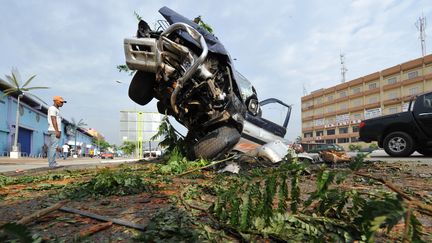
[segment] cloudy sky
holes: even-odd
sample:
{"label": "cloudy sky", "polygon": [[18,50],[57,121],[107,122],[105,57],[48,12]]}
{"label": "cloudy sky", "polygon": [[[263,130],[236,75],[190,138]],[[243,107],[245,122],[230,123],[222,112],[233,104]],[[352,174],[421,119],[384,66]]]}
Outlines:
{"label": "cloudy sky", "polygon": [[[0,75],[9,74],[13,66],[19,68],[23,79],[36,74],[33,86],[50,86],[49,90],[38,90],[33,93],[50,103],[53,95],[60,95],[69,101],[62,109],[63,116],[67,118],[84,119],[88,126],[102,132],[110,143],[120,143],[119,128],[119,111],[138,109],[145,111],[157,111],[154,103],[144,107],[136,105],[127,97],[128,84],[131,77],[116,70],[116,65],[124,63],[123,38],[133,36],[136,31],[135,11],[151,24],[162,18],[158,11],[164,5],[192,19],[200,14],[211,27],[235,60],[236,68],[255,85],[260,99],[274,97],[294,106],[286,138],[293,139],[301,134],[300,101],[304,86],[309,92],[338,84],[341,80],[339,54],[344,53],[348,70],[347,81],[419,57],[421,50],[415,23],[422,14],[432,21],[432,4],[427,0],[351,0],[331,0],[327,1],[311,0],[298,1],[292,0],[271,1],[241,0],[197,1],[97,0],[30,0],[26,1],[0,0]],[[426,33],[432,35],[431,26],[427,26]]]}

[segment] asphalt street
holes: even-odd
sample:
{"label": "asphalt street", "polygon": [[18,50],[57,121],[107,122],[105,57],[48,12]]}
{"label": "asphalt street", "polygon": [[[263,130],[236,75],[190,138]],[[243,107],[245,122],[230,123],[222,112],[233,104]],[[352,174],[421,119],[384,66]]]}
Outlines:
{"label": "asphalt street", "polygon": [[396,162],[416,162],[431,163],[432,165],[432,157],[426,157],[416,152],[411,155],[412,156],[406,157],[391,157],[386,154],[384,150],[374,150],[366,160],[371,161],[375,161]]}
{"label": "asphalt street", "polygon": [[[39,158],[27,158],[13,159],[6,157],[0,157],[0,173],[5,174],[15,174],[37,170],[49,170],[47,159]],[[89,158],[69,158],[65,160],[61,159],[56,160],[61,167],[58,169],[74,169],[98,167],[116,163],[125,163],[138,161],[138,159],[122,158],[111,159]],[[426,157],[420,154],[415,153],[409,157],[396,158],[388,156],[383,150],[375,150],[364,160],[371,161],[383,161],[392,163],[393,162],[416,162],[432,164],[432,157]],[[348,155],[354,156],[357,154],[349,151]]]}
{"label": "asphalt street", "polygon": [[[25,158],[13,159],[6,157],[0,157],[0,173],[8,173],[6,174],[14,173],[18,173],[25,172],[29,170],[33,170],[40,169],[40,170],[49,169],[47,159],[39,158]],[[111,159],[89,158],[69,158],[65,160],[58,158],[57,162],[61,167],[58,169],[67,168],[80,168],[97,167],[115,163],[120,163],[135,162],[139,159],[121,158]]]}

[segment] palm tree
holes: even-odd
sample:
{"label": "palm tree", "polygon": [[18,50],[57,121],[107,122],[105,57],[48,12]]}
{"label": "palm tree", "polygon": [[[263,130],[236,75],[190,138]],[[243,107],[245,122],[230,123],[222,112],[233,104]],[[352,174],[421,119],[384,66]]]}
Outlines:
{"label": "palm tree", "polygon": [[77,123],[76,121],[73,117],[71,120],[72,120],[71,126],[72,126],[74,133],[74,141],[75,139],[74,143],[75,143],[74,151],[77,156],[77,140],[76,142],[77,138],[77,132],[78,128],[81,128],[88,125],[82,120],[84,119],[80,119]]}
{"label": "palm tree", "polygon": [[12,152],[15,152],[14,157],[11,152],[11,157],[18,158],[18,146],[17,146],[19,126],[19,115],[20,99],[26,96],[32,97],[40,101],[45,104],[47,104],[43,100],[33,94],[29,93],[30,90],[41,89],[48,89],[48,87],[27,87],[36,76],[37,75],[32,76],[21,85],[21,76],[16,68],[12,68],[11,75],[5,75],[6,81],[0,78],[1,81],[7,84],[11,87],[3,91],[4,93],[3,97],[6,96],[18,96],[17,101],[16,120],[15,131],[14,144],[12,148]]}

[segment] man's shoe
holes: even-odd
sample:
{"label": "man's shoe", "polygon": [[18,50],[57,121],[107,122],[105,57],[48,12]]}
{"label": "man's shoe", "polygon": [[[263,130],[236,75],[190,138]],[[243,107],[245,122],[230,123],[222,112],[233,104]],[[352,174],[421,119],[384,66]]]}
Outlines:
{"label": "man's shoe", "polygon": [[55,166],[49,166],[50,169],[52,169],[64,167],[64,166],[59,165],[57,164],[53,165]]}

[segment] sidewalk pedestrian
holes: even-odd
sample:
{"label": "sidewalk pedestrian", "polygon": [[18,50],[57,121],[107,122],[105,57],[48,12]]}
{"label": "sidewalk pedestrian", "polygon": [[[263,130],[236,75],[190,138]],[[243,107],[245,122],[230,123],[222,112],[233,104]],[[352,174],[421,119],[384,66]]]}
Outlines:
{"label": "sidewalk pedestrian", "polygon": [[53,96],[53,104],[48,110],[48,133],[50,137],[48,155],[48,164],[50,168],[58,167],[56,160],[56,153],[58,148],[59,142],[61,135],[61,118],[59,108],[63,106],[66,101],[60,96]]}
{"label": "sidewalk pedestrian", "polygon": [[48,151],[48,147],[46,143],[45,142],[42,148],[42,156],[43,158],[47,158]]}
{"label": "sidewalk pedestrian", "polygon": [[69,146],[66,144],[65,143],[62,147],[63,153],[63,159],[66,160],[68,156],[69,150]]}

